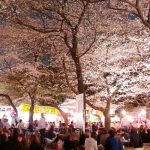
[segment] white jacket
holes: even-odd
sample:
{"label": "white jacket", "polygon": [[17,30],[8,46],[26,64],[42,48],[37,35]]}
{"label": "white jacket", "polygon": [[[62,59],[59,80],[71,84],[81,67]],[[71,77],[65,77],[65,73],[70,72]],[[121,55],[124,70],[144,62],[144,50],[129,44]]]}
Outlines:
{"label": "white jacket", "polygon": [[85,150],[98,150],[97,143],[97,142],[94,138],[88,137],[90,138],[86,138],[85,143]]}

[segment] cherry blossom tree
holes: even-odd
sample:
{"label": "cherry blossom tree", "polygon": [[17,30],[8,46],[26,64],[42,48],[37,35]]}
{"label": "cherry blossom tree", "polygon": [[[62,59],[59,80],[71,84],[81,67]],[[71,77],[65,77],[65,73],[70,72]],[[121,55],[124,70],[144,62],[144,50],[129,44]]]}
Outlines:
{"label": "cherry blossom tree", "polygon": [[150,29],[150,4],[149,0],[141,0],[143,1],[137,0],[108,0],[108,7],[114,10],[127,12],[129,16],[129,17],[133,19],[137,17],[138,18],[139,18],[144,26]]}
{"label": "cherry blossom tree", "polygon": [[[121,59],[122,65],[126,65],[128,63],[123,63],[123,60],[128,62],[129,61],[128,57],[134,54],[129,52],[129,48],[133,47],[134,39],[139,41],[139,36],[136,37],[135,35],[140,28],[140,33],[145,39],[147,32],[141,25],[138,21],[134,22],[131,20],[129,21],[125,15],[119,16],[117,12],[106,7],[105,2],[90,0],[92,1],[58,1],[60,2],[52,1],[43,1],[38,0],[34,1],[24,1],[12,2],[10,6],[3,9],[9,8],[8,13],[11,17],[11,21],[24,29],[31,31],[37,32],[37,34],[44,36],[43,40],[47,40],[48,44],[44,49],[51,51],[55,54],[56,61],[56,65],[59,66],[59,65],[63,68],[66,81],[70,89],[76,94],[90,92],[88,85],[90,83],[97,82],[98,86],[105,88],[105,91],[107,95],[106,107],[95,107],[93,101],[88,100],[85,102],[94,108],[101,110],[104,114],[106,118],[106,127],[109,128],[110,124],[110,118],[109,113],[112,101],[112,99],[116,94],[119,90],[121,84],[115,84],[115,89],[111,90],[108,85],[113,83],[116,79],[115,75],[120,75],[118,79],[122,84],[126,78],[121,75],[116,71],[121,69],[121,64],[119,62]],[[40,52],[36,52],[34,49],[35,60],[39,63],[37,60],[39,57]],[[110,83],[109,83],[112,77],[115,80]],[[115,69],[114,64],[120,65]],[[120,50],[125,50],[125,52],[121,54]],[[108,51],[111,51],[111,58]],[[114,58],[121,58],[115,61]],[[130,27],[134,25],[134,30]],[[40,45],[36,44],[34,46],[38,47]],[[128,43],[132,41],[132,44],[128,44]],[[102,77],[102,81],[98,80]],[[122,57],[126,54],[125,58]],[[94,86],[98,87],[96,84]],[[127,22],[129,23],[127,26]]]}

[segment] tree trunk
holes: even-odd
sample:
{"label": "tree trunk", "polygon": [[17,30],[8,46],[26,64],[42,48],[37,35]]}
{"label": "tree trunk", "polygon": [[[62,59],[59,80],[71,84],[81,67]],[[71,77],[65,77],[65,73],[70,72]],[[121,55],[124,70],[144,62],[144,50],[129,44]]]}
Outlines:
{"label": "tree trunk", "polygon": [[83,131],[85,131],[85,127],[86,117],[86,102],[85,91],[83,78],[81,65],[80,60],[80,58],[76,56],[75,57],[71,56],[73,57],[76,69],[77,80],[78,84],[77,83],[78,87],[78,94],[83,94]]}
{"label": "tree trunk", "polygon": [[29,123],[32,124],[33,122],[34,110],[34,100],[32,98],[31,102],[29,116]]}
{"label": "tree trunk", "polygon": [[68,117],[66,113],[64,112],[59,108],[57,108],[61,114],[64,120],[64,122],[67,126],[68,124]]}
{"label": "tree trunk", "polygon": [[106,111],[102,114],[104,114],[105,120],[105,126],[106,130],[109,130],[111,126],[111,121],[109,111]]}
{"label": "tree trunk", "polygon": [[31,102],[30,106],[29,119],[29,123],[32,124],[33,124],[33,120],[34,112],[35,98],[36,97],[32,96],[29,92],[28,94]]}
{"label": "tree trunk", "polygon": [[146,119],[150,120],[150,105],[149,98],[147,98],[146,102],[147,100],[146,105]]}
{"label": "tree trunk", "polygon": [[14,110],[16,114],[16,118],[18,115],[18,111],[12,100],[9,95],[5,94],[0,94],[1,97],[5,97],[7,99]]}

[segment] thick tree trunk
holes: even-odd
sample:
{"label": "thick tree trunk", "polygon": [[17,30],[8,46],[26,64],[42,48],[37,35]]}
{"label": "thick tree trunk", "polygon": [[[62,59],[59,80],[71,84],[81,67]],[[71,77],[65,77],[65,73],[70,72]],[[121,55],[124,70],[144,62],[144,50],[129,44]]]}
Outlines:
{"label": "thick tree trunk", "polygon": [[110,129],[111,125],[110,111],[111,101],[112,100],[110,96],[109,96],[107,100],[106,108],[105,109],[103,113],[105,117],[105,127],[108,131]]}
{"label": "thick tree trunk", "polygon": [[104,114],[105,120],[104,124],[105,122],[105,126],[106,130],[109,130],[111,126],[111,121],[109,111],[105,111]]}
{"label": "thick tree trunk", "polygon": [[30,110],[29,115],[29,123],[32,124],[33,122],[34,110],[34,100],[31,100]]}
{"label": "thick tree trunk", "polygon": [[76,69],[76,72],[78,84],[78,94],[80,94],[84,93],[84,87],[83,78],[81,66],[80,59],[79,58],[75,56],[76,57],[73,57]]}
{"label": "thick tree trunk", "polygon": [[83,127],[83,131],[85,131],[85,127],[86,117],[86,102],[85,91],[83,78],[81,65],[79,57],[75,56],[76,57],[71,56],[73,57],[76,69],[77,80],[78,84],[78,94],[83,94],[83,124],[84,122]]}
{"label": "thick tree trunk", "polygon": [[35,98],[36,97],[32,96],[29,92],[28,94],[31,102],[30,106],[29,119],[29,123],[32,124],[33,124],[33,120],[34,112]]}
{"label": "thick tree trunk", "polygon": [[150,104],[149,99],[147,99],[146,108],[146,119],[150,120]]}

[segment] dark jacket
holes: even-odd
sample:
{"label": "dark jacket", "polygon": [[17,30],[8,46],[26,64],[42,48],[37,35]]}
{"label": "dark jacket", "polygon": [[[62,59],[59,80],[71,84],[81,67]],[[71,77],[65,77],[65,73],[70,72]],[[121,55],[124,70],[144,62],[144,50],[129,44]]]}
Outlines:
{"label": "dark jacket", "polygon": [[44,150],[44,149],[41,144],[36,143],[32,142],[34,143],[31,143],[29,150]]}
{"label": "dark jacket", "polygon": [[119,139],[114,136],[109,136],[106,141],[105,150],[123,150],[123,145],[120,140],[121,139]]}

